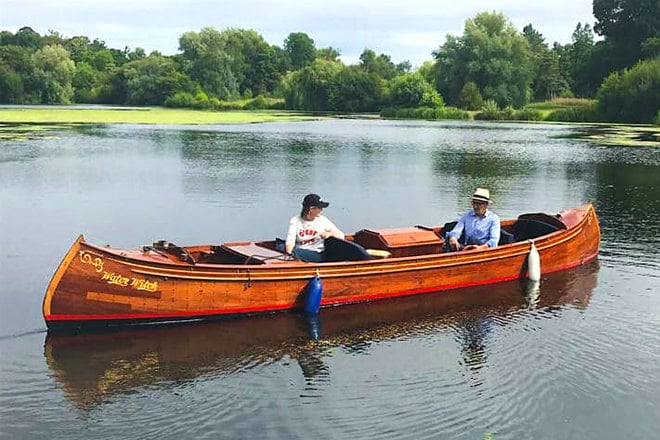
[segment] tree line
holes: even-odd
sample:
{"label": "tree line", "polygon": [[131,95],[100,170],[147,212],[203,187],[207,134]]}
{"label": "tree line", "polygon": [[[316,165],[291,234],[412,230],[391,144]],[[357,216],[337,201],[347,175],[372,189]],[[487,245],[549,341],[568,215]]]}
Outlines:
{"label": "tree line", "polygon": [[179,53],[168,57],[156,51],[147,54],[140,48],[111,49],[102,41],[84,36],[65,37],[52,30],[43,36],[26,26],[15,32],[0,31],[0,102],[12,104],[48,104],[93,103],[129,105],[147,105],[217,109],[232,108],[231,102],[243,99],[255,108],[277,107],[296,110],[342,112],[384,112],[388,109],[461,109],[465,110],[500,109],[523,109],[528,103],[563,97],[597,98],[599,116],[611,121],[650,122],[660,118],[658,111],[660,92],[660,7],[657,0],[593,0],[594,25],[577,23],[570,44],[548,44],[542,34],[530,24],[518,32],[503,14],[483,12],[466,21],[462,36],[450,36],[431,54],[432,58],[414,70],[409,62],[394,63],[390,56],[365,48],[356,64],[346,65],[340,59],[340,51],[334,47],[317,48],[313,39],[304,32],[289,33],[282,46],[269,44],[257,31],[231,28],[220,31],[210,27],[179,36]]}

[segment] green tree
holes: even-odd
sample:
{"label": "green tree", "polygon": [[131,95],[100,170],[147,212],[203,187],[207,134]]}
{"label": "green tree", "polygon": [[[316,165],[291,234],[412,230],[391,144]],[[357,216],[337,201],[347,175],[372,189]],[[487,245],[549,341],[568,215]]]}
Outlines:
{"label": "green tree", "polygon": [[415,70],[422,75],[426,81],[434,85],[435,79],[435,65],[433,61],[426,61],[419,67]]}
{"label": "green tree", "polygon": [[142,58],[146,57],[146,53],[144,49],[140,47],[137,47],[127,54],[127,57],[128,61],[133,61]]}
{"label": "green tree", "polygon": [[168,97],[180,92],[195,93],[195,87],[187,76],[177,71],[175,63],[172,59],[158,55],[151,55],[147,57],[129,62],[121,67],[120,74],[125,92],[125,103],[133,105],[162,105]]}
{"label": "green tree", "polygon": [[474,82],[468,81],[464,86],[459,95],[458,102],[458,106],[463,109],[470,110],[478,110],[482,108],[484,102],[478,87]]}
{"label": "green tree", "polygon": [[330,46],[331,47],[317,49],[316,54],[316,58],[325,59],[325,60],[337,62],[341,54],[339,50],[334,48]]}
{"label": "green tree", "polygon": [[24,90],[22,77],[9,66],[2,63],[0,63],[0,103],[15,104],[19,104],[23,103]]}
{"label": "green tree", "polygon": [[660,108],[660,57],[652,60],[643,60],[632,68],[610,74],[602,84],[597,94],[599,112],[606,120],[631,123],[653,123]]}
{"label": "green tree", "polygon": [[383,94],[383,80],[375,74],[370,74],[365,72],[357,66],[348,66],[341,69],[332,79],[329,92],[329,109],[334,111],[349,112],[372,112],[378,110]]}
{"label": "green tree", "polygon": [[660,57],[660,36],[652,37],[646,40],[642,45],[642,55],[644,59],[651,59],[655,58]]}
{"label": "green tree", "polygon": [[634,65],[642,56],[642,44],[648,39],[660,35],[660,2],[656,0],[593,0],[593,14],[596,19],[594,29],[597,34],[603,36],[608,43],[608,57],[612,63],[610,71],[617,70]]}
{"label": "green tree", "polygon": [[290,33],[284,41],[284,51],[288,58],[292,69],[297,70],[307,66],[311,64],[315,58],[316,54],[316,50],[314,40],[309,37],[306,33],[296,32],[298,33]]}
{"label": "green tree", "polygon": [[92,66],[85,62],[81,62],[76,65],[75,73],[72,82],[74,90],[74,101],[80,103],[95,103],[96,98],[94,89],[97,87],[99,74]]}
{"label": "green tree", "polygon": [[25,26],[19,29],[14,36],[13,40],[11,44],[36,50],[37,49],[43,46],[41,36],[30,27]]}
{"label": "green tree", "polygon": [[30,81],[35,69],[32,49],[14,45],[4,45],[0,47],[0,102],[14,104],[36,104],[42,102],[39,91],[32,89]]}
{"label": "green tree", "polygon": [[396,74],[401,74],[410,73],[412,70],[412,65],[409,60],[405,60],[401,62],[397,64],[396,64],[395,68]]}
{"label": "green tree", "polygon": [[316,59],[310,65],[299,70],[291,72],[284,77],[283,84],[283,91],[286,104],[288,108],[299,110],[326,111],[332,109],[331,99],[335,85],[335,79],[344,66],[339,62],[335,62],[322,59]]}
{"label": "green tree", "polygon": [[375,74],[386,80],[394,78],[397,74],[397,68],[391,60],[390,56],[383,54],[376,56],[376,53],[370,49],[365,49],[360,56],[360,65],[365,72]]}
{"label": "green tree", "polygon": [[76,63],[85,62],[89,62],[89,49],[90,41],[88,37],[84,36],[75,36],[70,38],[65,41],[64,46],[69,53],[72,60]]}
{"label": "green tree", "polygon": [[482,92],[484,99],[492,99],[501,107],[511,106],[522,107],[527,103],[531,95],[530,85],[533,78],[533,60],[527,40],[510,24],[502,14],[494,13],[480,13],[474,18],[466,21],[463,37],[447,36],[446,43],[434,52],[436,85],[441,94],[451,104],[457,104],[459,94],[466,82],[473,81]]}
{"label": "green tree", "polygon": [[103,49],[92,53],[90,63],[96,71],[103,72],[107,72],[112,71],[115,67],[115,57],[113,56],[113,52],[107,49]]}
{"label": "green tree", "polygon": [[559,58],[556,53],[550,51],[541,33],[537,31],[529,24],[523,28],[523,34],[529,44],[534,67],[534,75],[531,86],[533,97],[536,100],[542,100],[551,99],[564,94],[568,91],[569,87],[566,81],[562,76],[559,64]]}
{"label": "green tree", "polygon": [[278,49],[268,44],[261,35],[252,30],[228,29],[221,33],[224,40],[225,51],[229,55],[231,70],[238,83],[239,94],[244,95],[247,90],[252,94],[257,95],[272,92],[279,82],[283,68],[282,58],[278,53]]}
{"label": "green tree", "polygon": [[33,56],[35,68],[33,76],[33,86],[39,91],[41,98],[41,103],[48,104],[70,104],[74,94],[72,85],[72,81],[75,71],[75,64],[70,58],[68,53],[64,47],[57,45],[45,46],[35,52]]}
{"label": "green tree", "polygon": [[572,80],[572,89],[575,95],[579,96],[588,97],[594,96],[597,89],[605,75],[610,72],[602,72],[598,73],[599,69],[595,66],[593,56],[595,52],[594,36],[591,27],[587,24],[583,25],[578,23],[572,35],[572,44],[569,50],[569,57],[568,64],[570,77]]}
{"label": "green tree", "polygon": [[14,38],[14,34],[9,31],[4,30],[0,31],[0,46],[14,45],[13,44]]}
{"label": "green tree", "polygon": [[239,97],[239,84],[231,68],[232,60],[226,49],[226,41],[222,34],[213,28],[205,27],[199,33],[187,32],[180,37],[179,46],[182,52],[183,70],[191,78],[199,83],[207,94],[226,100]]}
{"label": "green tree", "polygon": [[41,46],[50,45],[59,45],[65,47],[66,39],[59,33],[50,29],[45,36],[41,37]]}

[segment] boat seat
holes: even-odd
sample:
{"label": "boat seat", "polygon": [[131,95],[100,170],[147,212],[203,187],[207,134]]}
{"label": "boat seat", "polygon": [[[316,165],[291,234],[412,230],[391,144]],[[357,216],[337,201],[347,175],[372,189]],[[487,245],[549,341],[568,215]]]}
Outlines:
{"label": "boat seat", "polygon": [[554,226],[558,229],[567,229],[566,225],[561,221],[559,217],[543,213],[530,213],[526,214],[523,214],[518,217],[519,220],[533,220],[542,222],[552,226]]}
{"label": "boat seat", "polygon": [[240,242],[238,243],[227,243],[220,246],[220,250],[224,253],[229,255],[234,258],[235,262],[239,264],[263,264],[276,263],[289,260],[288,256],[284,253],[279,251],[264,247],[252,242]]}
{"label": "boat seat", "polygon": [[503,229],[501,229],[500,234],[500,239],[498,243],[498,245],[503,245],[513,243],[515,240],[515,235]]}
{"label": "boat seat", "polygon": [[347,240],[334,237],[325,238],[325,255],[324,262],[356,261],[369,260],[375,258],[375,257],[369,254],[365,248],[358,244]]}
{"label": "boat seat", "polygon": [[520,218],[512,225],[513,233],[515,237],[515,241],[523,241],[540,237],[541,236],[546,235],[559,230],[561,228],[539,220]]}

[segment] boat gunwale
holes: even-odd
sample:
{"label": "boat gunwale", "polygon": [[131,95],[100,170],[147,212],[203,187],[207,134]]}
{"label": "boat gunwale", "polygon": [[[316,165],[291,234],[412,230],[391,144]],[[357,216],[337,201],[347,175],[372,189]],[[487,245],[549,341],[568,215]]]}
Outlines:
{"label": "boat gunwale", "polygon": [[129,267],[132,272],[147,275],[173,278],[215,281],[269,281],[303,279],[320,272],[326,277],[345,277],[379,275],[421,270],[427,270],[458,266],[464,266],[497,260],[503,260],[527,254],[532,240],[539,252],[572,240],[582,232],[584,225],[589,219],[594,210],[593,205],[589,203],[569,211],[582,211],[582,218],[569,228],[560,230],[535,238],[499,246],[489,249],[466,252],[448,252],[370,260],[315,263],[291,262],[294,264],[217,264],[203,263],[193,264],[181,262],[163,262],[133,258],[127,255],[120,255],[127,250],[95,245],[83,241],[82,244],[125,266]]}

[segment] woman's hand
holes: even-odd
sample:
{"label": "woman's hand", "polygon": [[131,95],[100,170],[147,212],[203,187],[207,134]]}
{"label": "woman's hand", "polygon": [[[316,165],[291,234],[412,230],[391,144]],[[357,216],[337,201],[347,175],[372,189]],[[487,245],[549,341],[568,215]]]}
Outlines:
{"label": "woman's hand", "polygon": [[330,229],[327,229],[320,232],[319,235],[322,239],[325,239],[331,237],[340,238],[340,237],[339,233],[334,231]]}

